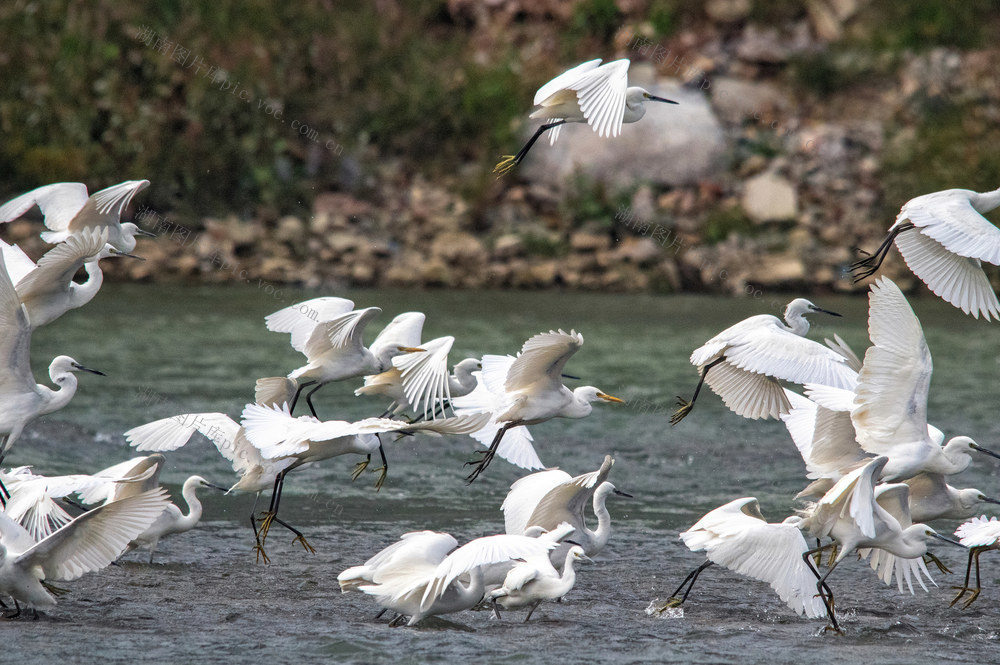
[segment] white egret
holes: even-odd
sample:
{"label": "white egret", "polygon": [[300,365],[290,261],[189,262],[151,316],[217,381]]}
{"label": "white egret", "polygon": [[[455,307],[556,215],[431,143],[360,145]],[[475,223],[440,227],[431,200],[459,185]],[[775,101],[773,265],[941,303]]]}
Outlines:
{"label": "white egret", "polygon": [[630,62],[627,58],[602,64],[600,58],[580,64],[566,71],[544,85],[536,92],[533,103],[539,107],[529,117],[547,120],[516,155],[505,156],[495,167],[494,173],[503,175],[520,163],[537,140],[545,131],[549,131],[550,145],[558,138],[560,127],[566,123],[587,123],[600,137],[619,135],[623,123],[635,123],[645,115],[645,102],[654,101],[677,105],[676,101],[653,95],[641,87],[628,86],[627,74]]}
{"label": "white egret", "polygon": [[293,462],[277,474],[269,508],[260,526],[260,542],[265,540],[271,524],[277,514],[284,481],[287,474],[300,466],[347,454],[364,454],[367,458],[356,466],[353,476],[355,480],[367,466],[373,453],[379,451],[383,462],[375,489],[380,489],[387,475],[388,466],[379,435],[387,432],[437,434],[464,434],[480,429],[488,418],[487,414],[476,414],[414,423],[378,418],[370,418],[356,422],[338,421],[321,421],[309,416],[293,417],[287,407],[268,407],[257,404],[246,404],[241,421],[247,439],[258,448],[265,459],[279,459],[294,458]]}
{"label": "white egret", "polygon": [[37,543],[31,537],[22,527],[5,514],[0,513],[0,592],[34,608],[54,606],[55,599],[46,586],[48,580],[73,580],[85,573],[100,570],[118,558],[129,542],[157,519],[167,503],[165,490],[159,489],[102,505],[77,517]]}
{"label": "white egret", "polygon": [[426,617],[465,610],[473,607],[481,601],[485,592],[483,568],[489,565],[517,559],[544,556],[556,544],[525,536],[497,535],[478,538],[457,549],[457,541],[447,533],[421,532],[417,539],[410,534],[406,548],[398,548],[371,573],[372,583],[357,585],[359,590],[374,597],[378,604],[401,615],[389,625],[396,625],[402,617],[409,617],[408,625],[414,625]]}
{"label": "white egret", "polygon": [[202,487],[209,487],[225,492],[226,488],[220,487],[209,482],[199,475],[191,475],[184,483],[182,487],[182,496],[187,505],[188,511],[186,515],[175,503],[169,503],[159,517],[144,531],[133,539],[129,544],[126,553],[134,549],[145,548],[149,549],[149,563],[152,564],[154,556],[159,540],[164,537],[189,531],[195,527],[201,519],[203,507],[197,496],[197,488]]}
{"label": "white egret", "polygon": [[[17,246],[3,246],[5,256],[10,258],[11,253],[21,253],[19,264],[31,267],[27,271],[16,275],[11,271],[11,278],[21,302],[25,305],[32,329],[48,324],[69,310],[79,308],[91,301],[97,294],[103,284],[103,273],[99,264],[100,259],[122,256],[139,258],[119,251],[106,243],[107,230],[87,229],[73,235],[42,256],[37,265],[25,256]],[[82,266],[87,271],[88,279],[82,283],[73,282],[73,278]]]}
{"label": "white egret", "polygon": [[982,503],[1000,504],[1000,500],[989,497],[979,490],[974,488],[959,489],[947,483],[945,477],[940,474],[930,473],[921,473],[903,481],[909,488],[909,509],[911,517],[915,522],[929,522],[940,519],[967,519],[973,516]]}
{"label": "white egret", "polygon": [[58,183],[41,187],[21,195],[0,207],[0,223],[12,221],[20,217],[36,204],[44,216],[44,225],[51,230],[41,233],[42,240],[51,243],[59,243],[87,229],[107,230],[107,242],[120,252],[129,253],[135,249],[136,235],[155,236],[132,223],[120,223],[120,217],[135,194],[149,186],[149,180],[124,181],[88,196],[87,186],[82,183]]}
{"label": "white egret", "polygon": [[[995,517],[988,518],[983,515],[965,522],[956,529],[955,534],[960,540],[959,542],[970,550],[965,579],[963,585],[952,587],[959,591],[949,606],[954,605],[968,593],[972,594],[964,603],[963,608],[968,608],[979,596],[981,590],[979,558],[984,551],[1000,549],[1000,521]],[[976,571],[976,584],[975,588],[970,587],[970,575],[974,560]]]}
{"label": "white egret", "polygon": [[859,375],[851,417],[860,446],[867,452],[888,457],[888,463],[882,473],[882,480],[893,481],[903,480],[922,472],[938,473],[946,476],[961,472],[969,465],[973,449],[995,457],[1000,456],[980,446],[968,436],[953,437],[943,446],[929,434],[927,419],[927,402],[932,369],[932,360],[919,322],[899,288],[889,279],[881,277],[871,285],[869,316],[869,335],[873,344],[866,351],[862,369]]}
{"label": "white egret", "polygon": [[54,390],[35,382],[30,365],[30,346],[31,328],[26,309],[19,300],[0,253],[0,462],[20,435],[26,425],[38,417],[61,409],[71,400],[77,389],[76,371],[84,371],[104,376],[102,372],[85,367],[68,356],[57,356],[49,365],[49,376],[58,389]]}
{"label": "white egret", "polygon": [[[382,373],[391,367],[391,360],[402,353],[423,352],[412,341],[418,342],[425,316],[418,312],[410,312],[399,315],[378,335],[369,348],[364,347],[362,336],[365,328],[382,310],[376,307],[350,311],[310,324],[312,316],[302,314],[303,307],[316,300],[297,304],[266,317],[269,329],[292,333],[292,346],[307,356],[308,363],[290,373],[287,378],[296,381],[297,389],[291,405],[293,411],[301,391],[308,386],[314,386],[305,396],[313,417],[318,417],[311,401],[312,395],[327,383],[365,375]],[[350,301],[339,299],[323,299],[327,306],[317,318],[323,318]],[[283,325],[287,320],[294,322]]]}
{"label": "white egret", "polygon": [[552,564],[548,554],[528,558],[522,563],[516,564],[507,574],[501,587],[490,592],[488,596],[493,605],[496,617],[500,618],[499,612],[496,608],[498,604],[507,609],[514,609],[530,605],[531,607],[524,620],[527,623],[532,614],[543,601],[561,598],[571,591],[575,584],[576,579],[574,562],[592,562],[580,545],[574,545],[567,550],[563,564],[561,574]]}
{"label": "white egret", "polygon": [[[892,492],[883,496],[883,502],[892,507],[892,513],[876,499],[875,483],[888,461],[887,457],[877,457],[870,463],[842,477],[822,499],[802,512],[799,527],[818,539],[829,537],[835,542],[803,553],[802,557],[817,577],[816,589],[826,607],[831,630],[841,632],[835,616],[833,592],[825,582],[841,561],[857,549],[863,557],[868,549],[881,550],[872,556],[871,565],[888,585],[893,574],[909,583],[912,574],[924,588],[921,573],[931,580],[922,558],[927,552],[927,538],[936,538],[956,545],[923,523],[910,524],[905,484],[890,485]],[[813,554],[837,546],[839,552],[826,572],[821,576],[813,567],[809,557]]]}
{"label": "white egret", "polygon": [[0,479],[9,491],[10,495],[4,508],[5,513],[24,527],[37,542],[70,521],[72,517],[58,501],[67,499],[72,494],[106,484],[108,479],[82,474],[55,476],[44,476],[36,474],[28,467],[20,467],[6,472],[0,471]]}
{"label": "white egret", "polygon": [[[605,504],[608,496],[613,493],[620,496],[631,497],[606,480],[614,461],[611,455],[606,455],[599,470],[574,477],[559,469],[551,469],[528,475],[514,482],[501,507],[504,514],[505,530],[508,534],[525,534],[530,527],[540,527],[549,532],[565,522],[574,528],[572,540],[583,547],[585,554],[595,557],[606,545],[611,535],[611,519]],[[599,522],[595,531],[586,526],[584,512],[589,501]],[[560,561],[565,552],[565,546],[553,553]]]}
{"label": "white egret", "polygon": [[786,305],[783,322],[773,315],[755,315],[722,331],[692,353],[690,361],[699,371],[699,381],[690,402],[678,397],[679,407],[669,420],[674,426],[690,413],[704,382],[721,397],[728,408],[747,419],[776,418],[791,409],[779,380],[789,381],[797,384],[816,383],[843,388],[853,388],[857,375],[842,354],[826,346],[805,338],[810,326],[804,315],[820,312],[836,316],[841,315],[819,308],[804,298],[797,298]]}
{"label": "white egret", "polygon": [[894,242],[911,271],[937,295],[966,313],[978,318],[981,313],[987,321],[992,317],[1000,320],[1000,304],[981,265],[983,261],[1000,266],[1000,231],[982,215],[1000,206],[1000,189],[982,193],[961,189],[950,189],[916,197],[903,205],[885,240],[871,256],[852,265],[857,281],[873,274],[878,270]]}
{"label": "white egret", "polygon": [[[756,497],[744,497],[730,502],[709,512],[679,537],[692,552],[705,551],[708,560],[689,574],[671,596],[666,606],[675,607],[684,603],[700,573],[714,563],[738,573],[769,584],[778,595],[796,614],[818,619],[825,614],[824,604],[815,593],[816,578],[802,557],[808,547],[798,526],[799,517],[791,517],[780,523],[768,523],[762,515]],[[683,595],[679,595],[686,585]]]}
{"label": "white egret", "polygon": [[[591,413],[593,401],[623,402],[619,398],[608,395],[593,386],[580,387],[570,391],[561,381],[563,369],[568,359],[580,349],[583,343],[583,334],[559,330],[535,335],[526,341],[517,357],[484,355],[478,379],[486,392],[477,389],[465,397],[452,400],[457,413],[492,411],[492,416],[488,425],[471,436],[488,447],[481,459],[467,463],[474,467],[466,481],[471,483],[482,473],[497,452],[504,435],[513,428],[540,423],[555,417],[570,418],[583,418]],[[518,465],[518,456],[536,468],[541,466],[528,438],[527,449],[501,452],[502,456]],[[492,395],[492,400],[483,400],[484,395]]]}
{"label": "white egret", "polygon": [[452,374],[448,374],[448,354],[454,342],[454,337],[446,336],[419,344],[425,353],[408,353],[392,358],[392,368],[379,374],[366,376],[364,385],[355,391],[355,395],[375,395],[389,398],[393,401],[382,416],[409,411],[423,419],[434,418],[448,407],[452,398],[467,395],[476,387],[477,382],[473,372],[483,369],[480,360],[473,358],[466,358],[454,366]]}

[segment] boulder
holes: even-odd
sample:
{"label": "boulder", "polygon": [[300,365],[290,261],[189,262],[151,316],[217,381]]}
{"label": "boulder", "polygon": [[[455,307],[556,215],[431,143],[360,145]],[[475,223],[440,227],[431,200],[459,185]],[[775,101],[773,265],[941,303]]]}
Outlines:
{"label": "boulder", "polygon": [[771,173],[763,173],[748,180],[745,185],[741,202],[743,210],[750,218],[759,223],[792,219],[797,215],[797,196],[795,188],[789,181],[782,177]]}

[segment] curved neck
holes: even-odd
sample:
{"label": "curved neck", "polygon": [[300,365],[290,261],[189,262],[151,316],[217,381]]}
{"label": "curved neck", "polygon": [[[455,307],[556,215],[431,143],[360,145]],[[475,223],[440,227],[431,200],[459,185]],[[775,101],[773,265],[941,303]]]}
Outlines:
{"label": "curved neck", "polygon": [[587,552],[585,552],[588,556],[602,549],[606,544],[610,536],[611,530],[611,522],[610,515],[605,505],[606,497],[605,493],[597,492],[593,498],[593,509],[598,521],[597,529],[591,532],[591,546]]}
{"label": "curved neck", "polygon": [[83,267],[88,275],[88,279],[82,283],[71,283],[70,287],[74,295],[74,299],[80,303],[78,306],[85,304],[94,298],[101,287],[103,282],[103,272],[99,266],[98,261],[93,261],[86,263]]}
{"label": "curved neck", "polygon": [[804,336],[809,332],[810,325],[807,319],[800,313],[799,314],[791,315],[786,314],[784,318],[787,326],[791,332],[799,336]]}
{"label": "curved neck", "polygon": [[970,196],[970,202],[974,209],[981,213],[988,212],[1000,206],[1000,187],[996,190],[982,193],[975,193]]}
{"label": "curved neck", "polygon": [[578,391],[574,391],[572,400],[563,408],[559,415],[566,418],[582,418],[588,416],[592,412],[593,408],[591,403],[580,395]]}
{"label": "curved neck", "polygon": [[191,528],[200,520],[202,513],[202,505],[197,497],[195,485],[185,485],[182,491],[182,496],[188,507],[188,513],[182,517],[183,524]]}
{"label": "curved neck", "polygon": [[482,567],[478,567],[470,571],[470,581],[467,586],[463,586],[461,582],[456,579],[454,583],[454,587],[460,599],[466,602],[477,603],[482,599],[485,589]]}
{"label": "curved neck", "polygon": [[40,384],[37,386],[44,400],[44,405],[39,411],[39,415],[48,414],[63,408],[71,401],[77,389],[78,383],[76,376],[70,372],[62,372],[55,375],[50,374],[50,378],[60,388],[53,390]]}
{"label": "curved neck", "polygon": [[575,579],[574,558],[571,550],[567,553],[562,573],[559,579],[559,583],[555,585],[553,590],[555,597],[560,597],[571,591],[575,583]]}

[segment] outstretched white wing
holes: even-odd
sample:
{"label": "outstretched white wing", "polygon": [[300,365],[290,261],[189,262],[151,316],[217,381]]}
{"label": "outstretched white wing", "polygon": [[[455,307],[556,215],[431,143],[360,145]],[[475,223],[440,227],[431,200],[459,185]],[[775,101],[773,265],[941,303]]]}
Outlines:
{"label": "outstretched white wing", "polygon": [[559,330],[535,335],[526,341],[517,357],[508,369],[504,386],[506,392],[514,392],[543,382],[554,389],[562,386],[562,372],[568,359],[582,347],[583,335],[574,331],[566,332]]}
{"label": "outstretched white wing", "polygon": [[268,330],[276,332],[291,333],[291,345],[295,350],[303,352],[305,345],[316,326],[353,310],[354,306],[353,301],[337,297],[320,297],[298,303],[277,311],[265,317],[265,324]]}
{"label": "outstretched white wing", "polygon": [[12,200],[0,207],[0,223],[12,221],[20,217],[32,207],[37,204],[43,215],[45,226],[54,231],[66,230],[70,222],[88,201],[88,192],[84,183],[56,183],[32,190]]}
{"label": "outstretched white wing", "polygon": [[395,368],[399,370],[403,393],[413,412],[426,418],[434,418],[438,405],[450,400],[448,356],[455,337],[445,336],[419,345],[424,349],[424,353],[411,353],[395,356],[392,361]]}

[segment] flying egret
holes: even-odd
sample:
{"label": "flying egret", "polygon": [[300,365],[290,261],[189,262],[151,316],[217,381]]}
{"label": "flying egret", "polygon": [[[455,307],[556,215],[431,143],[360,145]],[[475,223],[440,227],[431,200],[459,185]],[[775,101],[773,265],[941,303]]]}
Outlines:
{"label": "flying egret", "polygon": [[401,615],[389,625],[397,625],[403,617],[409,617],[408,625],[412,626],[426,617],[465,610],[473,607],[481,601],[485,592],[483,568],[489,565],[517,559],[545,556],[556,544],[525,536],[497,535],[478,538],[456,549],[457,540],[447,533],[422,532],[417,539],[411,533],[403,537],[408,540],[406,548],[398,548],[375,569],[370,583],[357,585],[358,590],[374,597],[378,604]]}
{"label": "flying egret", "polygon": [[924,472],[903,481],[909,488],[909,509],[913,521],[925,523],[940,519],[968,519],[975,514],[982,503],[1000,504],[1000,500],[989,497],[979,490],[974,488],[959,489],[947,483],[943,475]]}
{"label": "flying egret", "polygon": [[494,607],[495,617],[500,618],[497,604],[507,609],[513,609],[527,606],[531,606],[523,622],[528,622],[532,614],[543,601],[561,598],[570,592],[575,585],[576,579],[574,562],[592,562],[580,545],[574,545],[567,550],[563,564],[561,573],[552,565],[548,553],[528,558],[522,563],[516,564],[507,574],[501,587],[490,592],[488,596]]}
{"label": "flying egret", "polygon": [[816,383],[852,389],[857,375],[842,354],[826,346],[805,338],[810,326],[804,315],[819,312],[837,316],[841,315],[819,308],[804,298],[797,298],[786,305],[783,322],[773,315],[755,315],[722,331],[692,353],[690,361],[699,371],[699,381],[690,402],[678,397],[679,407],[669,420],[674,426],[691,412],[704,382],[720,396],[731,410],[748,419],[776,418],[791,409],[779,380],[789,381],[797,384]]}
{"label": "flying egret", "polygon": [[247,439],[258,448],[265,459],[294,458],[293,462],[277,474],[269,508],[260,526],[260,542],[265,540],[271,524],[277,514],[284,481],[287,474],[300,466],[347,454],[366,454],[366,459],[357,465],[353,475],[355,480],[366,467],[373,452],[380,452],[383,463],[375,489],[380,489],[387,475],[388,466],[379,435],[387,432],[438,434],[464,434],[480,429],[488,418],[488,414],[476,414],[414,423],[378,418],[370,418],[356,422],[338,421],[321,421],[310,416],[292,417],[287,405],[268,407],[257,404],[246,404],[241,420]]}
{"label": "flying egret", "polygon": [[[793,516],[780,523],[768,523],[762,515],[756,497],[744,497],[730,502],[709,512],[679,537],[692,552],[705,551],[708,560],[689,574],[672,595],[666,606],[675,607],[684,603],[700,573],[714,563],[738,573],[769,584],[778,595],[796,614],[818,619],[825,614],[824,604],[815,593],[815,577],[801,555],[809,549],[798,526],[799,518]],[[678,595],[686,587],[683,595]]]}
{"label": "flying egret", "polygon": [[197,489],[201,487],[209,487],[225,492],[226,488],[220,487],[209,482],[199,475],[191,475],[184,483],[182,487],[182,496],[187,505],[188,511],[186,515],[175,503],[169,503],[159,517],[149,527],[130,542],[125,553],[134,549],[145,548],[149,549],[149,563],[152,564],[154,556],[159,540],[164,537],[185,532],[194,528],[201,519],[203,507],[197,496]]}
{"label": "flying egret", "polygon": [[677,104],[676,101],[653,95],[641,87],[627,85],[627,74],[630,63],[629,59],[622,59],[601,65],[602,59],[596,59],[581,64],[564,72],[541,87],[535,95],[533,103],[540,108],[531,113],[530,117],[547,120],[516,155],[507,155],[495,166],[494,173],[504,175],[520,163],[540,136],[549,129],[550,146],[557,139],[562,125],[566,123],[587,123],[600,137],[619,135],[623,123],[635,123],[645,115],[645,102],[652,101]]}
{"label": "flying egret", "polygon": [[1000,320],[1000,305],[981,266],[983,261],[1000,266],[1000,231],[982,215],[1000,206],[1000,189],[982,193],[961,189],[950,189],[916,197],[903,205],[885,240],[872,255],[852,265],[857,281],[874,274],[879,268],[894,242],[911,271],[938,296],[976,318],[981,314],[987,321],[992,317]]}
{"label": "flying egret", "polygon": [[42,233],[41,237],[45,242],[54,243],[62,242],[86,229],[99,229],[108,231],[107,242],[120,252],[131,253],[136,247],[135,235],[156,236],[131,223],[120,223],[120,217],[135,194],[149,186],[149,180],[124,181],[88,196],[87,186],[82,183],[58,183],[41,187],[21,195],[0,207],[0,223],[12,221],[20,217],[36,204],[44,216],[44,224],[50,230]]}
{"label": "flying egret", "polygon": [[408,353],[392,358],[392,368],[379,374],[366,376],[364,385],[355,391],[355,395],[374,395],[388,397],[392,402],[383,415],[394,415],[408,411],[422,419],[430,419],[444,413],[452,398],[467,395],[476,387],[477,382],[473,372],[483,369],[480,360],[473,358],[466,358],[454,366],[452,374],[448,374],[448,354],[454,342],[454,337],[446,336],[419,344],[425,353]]}
{"label": "flying egret", "polygon": [[[972,593],[962,607],[967,608],[979,597],[981,589],[979,562],[980,555],[985,551],[1000,549],[1000,521],[995,517],[988,518],[984,515],[965,522],[956,529],[955,534],[960,540],[959,542],[970,550],[965,579],[963,585],[952,587],[960,591],[949,605],[953,606],[964,597],[966,593]],[[969,586],[973,561],[975,562],[976,576],[976,584],[975,589]]]}
{"label": "flying egret", "polygon": [[107,566],[117,559],[131,540],[153,523],[162,512],[167,503],[166,490],[159,489],[102,505],[77,517],[42,540],[36,543],[26,531],[6,514],[0,513],[0,594],[7,595],[35,609],[55,605],[55,599],[46,583],[50,580],[73,580],[88,572],[94,572]]}
{"label": "flying egret", "polygon": [[[530,527],[540,527],[549,532],[563,523],[567,523],[574,528],[572,540],[583,547],[585,554],[595,557],[606,545],[611,535],[611,519],[605,504],[608,496],[613,493],[620,496],[632,497],[606,481],[614,461],[610,455],[606,455],[600,468],[596,471],[573,477],[560,469],[549,469],[526,476],[513,483],[501,507],[504,514],[505,530],[508,534],[525,534]],[[596,531],[587,528],[584,513],[589,501],[598,520]],[[554,551],[554,556],[560,561],[565,552],[565,548]]]}
{"label": "flying egret", "polygon": [[[10,246],[0,242],[8,263],[8,269],[19,298],[26,308],[32,329],[48,324],[69,310],[79,308],[91,301],[97,294],[103,284],[103,273],[99,264],[100,259],[119,256],[136,257],[119,251],[106,243],[107,229],[86,229],[73,235],[42,256],[36,266],[16,245]],[[88,279],[82,283],[73,282],[73,278],[82,266],[87,271]],[[17,263],[27,269],[15,274],[10,261],[12,254],[18,254]]]}
{"label": "flying egret", "polygon": [[[377,307],[348,311],[314,323],[310,329],[308,322],[314,317],[302,315],[302,308],[312,301],[307,301],[278,311],[266,318],[270,330],[292,333],[291,345],[307,357],[308,363],[290,373],[287,377],[297,382],[297,389],[290,406],[293,411],[302,390],[309,386],[314,386],[305,396],[313,417],[318,417],[311,401],[312,395],[327,383],[365,375],[378,374],[392,367],[391,360],[402,353],[424,352],[412,342],[419,339],[425,316],[418,312],[410,312],[399,315],[377,336],[369,349],[364,346],[362,337],[365,328],[382,310]],[[333,310],[350,302],[342,299],[326,299]],[[284,322],[293,317],[294,324],[279,327],[276,322]],[[291,330],[280,330],[286,326]]]}
{"label": "flying egret", "polygon": [[931,357],[919,322],[899,288],[888,278],[880,277],[871,286],[869,316],[869,334],[872,344],[866,351],[862,369],[859,374],[851,416],[860,446],[867,452],[889,457],[881,478],[887,481],[900,481],[922,472],[938,473],[947,476],[964,471],[971,461],[971,451],[977,451],[996,457],[1000,456],[980,446],[968,436],[953,437],[944,446],[929,433],[926,412],[932,365]]}
{"label": "flying egret", "polygon": [[[583,386],[571,391],[561,382],[563,368],[570,357],[580,349],[584,341],[581,333],[558,331],[536,334],[526,341],[517,357],[488,355],[483,357],[478,379],[484,390],[475,390],[467,396],[452,401],[456,413],[493,412],[489,424],[472,436],[488,448],[479,460],[468,462],[474,467],[466,482],[471,483],[483,472],[499,449],[501,441],[509,430],[522,426],[540,423],[555,417],[570,418],[583,418],[591,413],[593,401],[623,402],[619,398],[608,395],[593,386]],[[520,466],[535,468],[542,466],[532,448],[528,436],[526,444],[522,441],[516,451],[501,451],[501,456]]]}
{"label": "flying egret", "polygon": [[[866,465],[842,477],[823,498],[800,513],[799,527],[817,539],[830,537],[835,542],[804,552],[802,558],[817,578],[816,589],[825,606],[832,630],[840,632],[834,609],[834,596],[826,580],[841,561],[857,549],[862,556],[872,554],[871,566],[887,585],[895,573],[901,589],[903,577],[910,584],[911,575],[925,588],[921,575],[931,579],[922,558],[927,552],[927,538],[935,538],[957,545],[925,524],[910,524],[905,485],[899,484],[888,486],[891,492],[883,494],[881,502],[876,500],[875,482],[888,461],[887,457],[877,457]],[[838,547],[838,554],[824,574],[820,575],[809,558],[814,554],[834,546]],[[863,550],[878,550],[877,554]]]}
{"label": "flying egret", "polygon": [[[49,376],[58,389],[54,390],[35,382],[30,365],[30,346],[31,328],[26,309],[19,300],[15,288],[8,275],[2,253],[0,253],[0,460],[1,462],[26,425],[38,417],[61,409],[71,400],[77,389],[77,379],[74,372],[83,371],[104,376],[102,372],[85,367],[68,356],[57,356],[49,365]],[[6,491],[0,488],[0,500]]]}

